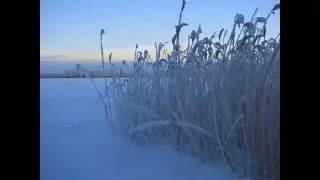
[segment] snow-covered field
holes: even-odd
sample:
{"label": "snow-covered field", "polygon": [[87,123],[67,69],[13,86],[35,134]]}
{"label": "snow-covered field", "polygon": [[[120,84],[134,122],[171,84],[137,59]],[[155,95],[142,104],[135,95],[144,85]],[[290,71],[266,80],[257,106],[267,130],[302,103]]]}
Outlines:
{"label": "snow-covered field", "polygon": [[[179,154],[168,146],[153,146],[149,145],[144,147],[134,146],[127,141],[122,139],[113,140],[103,113],[103,108],[100,103],[96,103],[97,97],[96,91],[88,79],[40,79],[41,84],[40,107],[41,127],[40,146],[41,180],[210,180],[225,180],[238,179],[227,169],[220,165],[202,165],[191,157]],[[99,78],[96,82],[101,89],[103,88],[103,80]]]}

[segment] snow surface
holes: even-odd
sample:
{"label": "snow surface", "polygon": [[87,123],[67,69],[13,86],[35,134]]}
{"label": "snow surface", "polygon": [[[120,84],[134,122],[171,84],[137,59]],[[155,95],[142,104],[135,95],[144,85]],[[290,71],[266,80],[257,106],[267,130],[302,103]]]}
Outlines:
{"label": "snow surface", "polygon": [[[97,98],[97,94],[89,79],[40,79],[41,86],[40,103],[40,170],[41,180],[210,180],[230,180],[238,178],[227,169],[221,165],[202,165],[191,157],[182,155],[174,151],[171,147],[161,145],[134,146],[127,141],[122,139],[113,140],[105,119],[103,114],[103,108],[100,103],[96,103]],[[95,79],[97,85],[102,89],[104,84],[102,79]]]}

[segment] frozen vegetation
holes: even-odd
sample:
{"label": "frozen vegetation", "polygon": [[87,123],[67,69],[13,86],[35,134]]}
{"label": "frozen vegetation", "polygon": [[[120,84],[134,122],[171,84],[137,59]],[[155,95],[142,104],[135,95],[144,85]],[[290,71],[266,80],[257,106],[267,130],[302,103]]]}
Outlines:
{"label": "frozen vegetation", "polygon": [[[86,166],[88,170],[79,172],[87,175],[65,176],[73,180],[85,176],[89,179],[98,179],[103,176],[109,179],[229,179],[237,177],[256,179],[280,179],[280,32],[277,37],[266,39],[268,19],[279,13],[280,3],[271,8],[267,17],[255,17],[258,8],[252,16],[246,19],[243,14],[235,14],[232,30],[221,29],[208,37],[201,37],[202,30],[200,24],[197,30],[192,31],[188,37],[188,46],[183,50],[180,45],[180,33],[187,24],[183,20],[183,10],[187,3],[183,0],[177,24],[171,41],[155,43],[156,59],[151,60],[148,50],[142,50],[136,45],[133,69],[129,70],[134,74],[130,78],[92,79],[85,66],[80,64],[76,66],[77,71],[84,74],[88,79],[84,79],[77,85],[72,81],[54,82],[63,84],[57,91],[59,95],[57,99],[64,93],[70,104],[51,106],[57,110],[65,106],[72,107],[67,113],[73,114],[75,123],[70,128],[76,135],[68,134],[60,137],[54,128],[49,126],[49,122],[43,122],[42,128],[48,129],[42,139],[47,138],[42,148],[57,147],[56,151],[48,150],[43,152],[55,154],[60,163],[69,158],[67,165],[70,169],[66,170],[62,167],[58,167],[59,173],[64,174],[77,171]],[[107,64],[112,64],[112,57],[106,60],[104,56],[103,39],[105,32],[101,29],[100,37],[101,45],[102,71],[108,71]],[[42,97],[45,105],[54,93],[49,93],[52,89],[42,85],[47,91]],[[63,132],[68,132],[67,120],[60,123],[55,122],[55,127],[64,127]],[[93,85],[88,93],[83,85],[84,81]],[[64,158],[57,155],[58,150],[71,156]],[[94,101],[100,102],[100,107],[89,107]],[[43,177],[49,174],[48,167],[41,171]],[[59,117],[50,116],[42,119],[61,118],[68,118],[67,116]],[[54,139],[55,145],[47,143],[50,138]],[[166,44],[171,44],[172,48],[169,54]],[[44,84],[49,85],[55,81],[47,80]],[[43,158],[42,163],[47,163],[51,160]],[[41,105],[41,112],[48,110]],[[64,146],[69,152],[61,151]],[[87,159],[80,159],[84,153]],[[83,120],[82,125],[74,126]],[[91,116],[90,111],[97,117]],[[74,146],[68,144],[69,140]],[[222,167],[223,171],[217,170]]]}

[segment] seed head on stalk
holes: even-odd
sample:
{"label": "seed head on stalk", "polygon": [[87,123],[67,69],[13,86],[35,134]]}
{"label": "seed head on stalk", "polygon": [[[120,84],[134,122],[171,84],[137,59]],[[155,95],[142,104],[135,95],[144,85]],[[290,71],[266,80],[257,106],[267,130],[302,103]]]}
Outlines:
{"label": "seed head on stalk", "polygon": [[100,38],[101,52],[102,65],[103,69],[104,78],[106,90],[107,90],[107,86],[105,74],[104,58],[103,47],[102,39],[104,34],[105,34],[105,30],[103,29],[101,29],[100,34]]}
{"label": "seed head on stalk", "polygon": [[104,62],[103,44],[102,41],[103,35],[105,34],[105,30],[103,29],[101,29],[100,34],[100,39],[101,51],[101,55],[103,71],[104,80],[105,84],[105,88],[106,88],[105,90],[108,101],[108,104],[109,108],[105,105],[106,112],[108,111],[106,110],[109,110],[109,114],[105,113],[107,114],[106,115],[109,120],[112,130],[113,134],[113,138],[115,138],[115,135],[113,130],[112,119],[112,112],[110,108],[111,106],[109,97],[108,88],[106,80],[106,76]]}

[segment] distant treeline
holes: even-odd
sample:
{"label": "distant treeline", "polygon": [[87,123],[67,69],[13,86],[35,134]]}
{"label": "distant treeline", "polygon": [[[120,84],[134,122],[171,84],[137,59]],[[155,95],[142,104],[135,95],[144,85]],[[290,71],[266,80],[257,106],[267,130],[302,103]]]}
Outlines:
{"label": "distant treeline", "polygon": [[[67,71],[64,73],[40,73],[40,78],[84,78],[86,77],[85,74],[77,71]],[[93,78],[101,78],[105,77],[109,78],[116,77],[131,77],[134,75],[131,73],[110,73],[106,72],[104,76],[104,74],[103,72],[97,71],[89,71],[90,76]]]}

